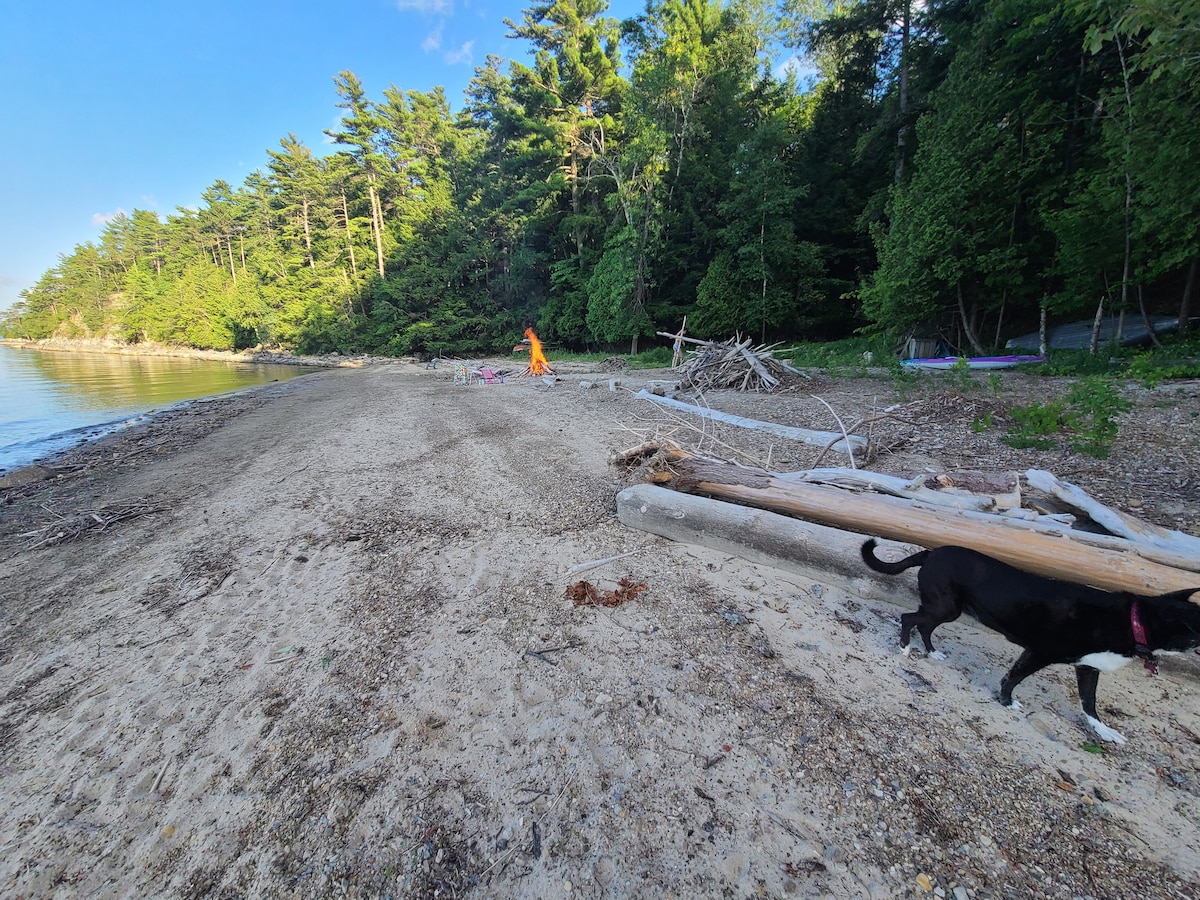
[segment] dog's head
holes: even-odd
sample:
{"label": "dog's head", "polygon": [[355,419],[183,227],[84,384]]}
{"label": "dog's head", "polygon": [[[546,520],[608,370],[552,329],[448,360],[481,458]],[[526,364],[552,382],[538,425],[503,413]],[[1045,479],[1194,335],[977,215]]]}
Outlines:
{"label": "dog's head", "polygon": [[1165,632],[1157,636],[1156,642],[1163,644],[1163,649],[1186,650],[1200,646],[1200,589],[1178,591],[1156,598],[1164,619]]}

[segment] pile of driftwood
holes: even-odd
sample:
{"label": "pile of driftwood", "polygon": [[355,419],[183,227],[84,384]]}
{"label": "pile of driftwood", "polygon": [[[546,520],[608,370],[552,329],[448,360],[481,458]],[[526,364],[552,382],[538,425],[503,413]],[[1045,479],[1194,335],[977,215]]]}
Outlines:
{"label": "pile of driftwood", "polygon": [[773,356],[780,344],[752,346],[752,339],[736,336],[724,342],[705,341],[676,334],[658,332],[660,336],[696,345],[697,349],[689,352],[689,357],[682,367],[681,390],[693,389],[700,392],[715,389],[731,388],[744,391],[770,392],[780,384],[786,371],[798,375],[803,374]]}
{"label": "pile of driftwood", "polygon": [[[862,574],[857,549],[866,534],[929,548],[951,544],[970,547],[1023,569],[1047,576],[1142,594],[1195,588],[1200,603],[1200,538],[1146,523],[1099,503],[1077,487],[1039,469],[1018,473],[951,473],[907,479],[856,469],[817,469],[781,474],[692,455],[676,447],[643,444],[612,457],[615,464],[630,465],[651,461],[648,484],[627,489],[618,498],[618,515],[625,524],[678,540],[730,549],[745,548],[766,557]],[[789,526],[784,516],[812,523]]]}

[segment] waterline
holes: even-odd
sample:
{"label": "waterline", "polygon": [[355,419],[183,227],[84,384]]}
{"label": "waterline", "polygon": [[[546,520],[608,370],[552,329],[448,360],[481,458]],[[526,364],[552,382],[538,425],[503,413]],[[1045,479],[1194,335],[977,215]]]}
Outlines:
{"label": "waterline", "polygon": [[190,400],[222,394],[306,374],[313,369],[294,366],[158,356],[134,356],[115,354],[35,350],[0,345],[0,471],[12,470],[63,451],[79,443],[141,421],[147,414]]}

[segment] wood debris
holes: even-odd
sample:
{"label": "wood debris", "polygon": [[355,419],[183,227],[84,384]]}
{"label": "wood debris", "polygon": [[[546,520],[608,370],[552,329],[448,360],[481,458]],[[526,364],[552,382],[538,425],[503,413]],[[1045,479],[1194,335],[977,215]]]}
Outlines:
{"label": "wood debris", "polygon": [[151,516],[162,511],[164,507],[153,504],[143,498],[121,506],[112,506],[90,511],[82,511],[66,516],[60,515],[46,508],[55,518],[52,522],[23,536],[31,539],[27,549],[39,549],[78,538],[86,534],[107,531],[114,525]]}
{"label": "wood debris", "polygon": [[659,335],[698,345],[682,368],[681,389],[692,389],[702,392],[716,389],[731,388],[743,391],[771,392],[783,381],[785,371],[794,371],[772,356],[780,344],[752,346],[752,340],[739,335],[722,342],[705,341],[660,331]]}

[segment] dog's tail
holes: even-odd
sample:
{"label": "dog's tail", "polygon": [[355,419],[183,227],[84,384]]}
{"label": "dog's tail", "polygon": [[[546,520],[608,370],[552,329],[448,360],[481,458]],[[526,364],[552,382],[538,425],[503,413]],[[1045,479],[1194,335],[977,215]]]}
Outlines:
{"label": "dog's tail", "polygon": [[922,565],[925,561],[930,551],[923,550],[900,561],[892,563],[886,562],[875,556],[874,549],[877,543],[875,539],[869,539],[862,546],[861,551],[864,562],[873,570],[890,575],[898,574],[908,569]]}

